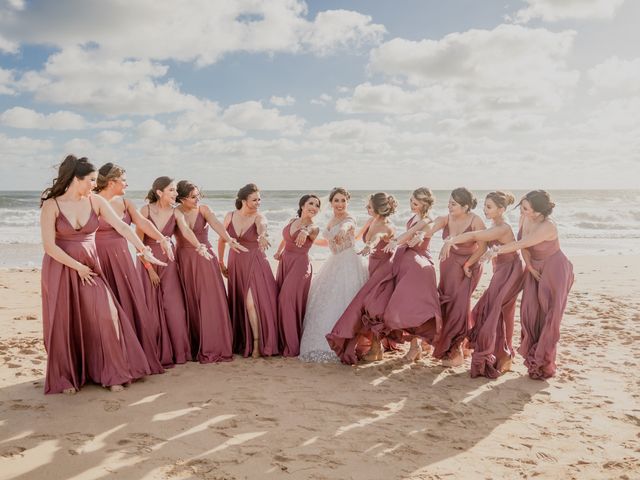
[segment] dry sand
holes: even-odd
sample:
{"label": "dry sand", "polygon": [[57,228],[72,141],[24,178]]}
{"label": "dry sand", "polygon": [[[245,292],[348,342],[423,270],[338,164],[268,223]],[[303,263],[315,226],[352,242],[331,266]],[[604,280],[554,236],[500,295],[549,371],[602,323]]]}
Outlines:
{"label": "dry sand", "polygon": [[495,381],[468,378],[468,366],[444,369],[430,360],[411,365],[402,364],[399,354],[390,355],[382,362],[360,366],[303,364],[296,359],[240,359],[218,365],[187,364],[147,378],[116,394],[96,386],[86,386],[77,396],[43,395],[43,373],[46,361],[41,339],[39,270],[0,270],[0,479],[269,479],[330,479],[543,478],[640,478],[640,313],[639,280],[640,257],[573,257],[577,278],[563,323],[556,378],[546,381],[529,380],[519,356],[512,371]]}

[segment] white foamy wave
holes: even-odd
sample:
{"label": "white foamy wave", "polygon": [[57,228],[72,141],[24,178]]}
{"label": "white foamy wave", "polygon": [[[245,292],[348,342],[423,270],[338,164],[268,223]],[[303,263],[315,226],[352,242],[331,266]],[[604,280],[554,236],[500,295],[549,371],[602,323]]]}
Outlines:
{"label": "white foamy wave", "polygon": [[40,211],[33,209],[22,209],[0,208],[0,227],[11,227],[15,226],[20,227],[39,226]]}

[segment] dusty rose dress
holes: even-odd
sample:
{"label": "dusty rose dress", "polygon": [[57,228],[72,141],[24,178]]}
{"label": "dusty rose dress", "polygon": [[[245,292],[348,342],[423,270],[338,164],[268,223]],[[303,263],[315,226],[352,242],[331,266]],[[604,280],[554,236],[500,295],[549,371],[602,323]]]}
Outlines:
{"label": "dusty rose dress", "polygon": [[[193,357],[201,363],[208,363],[232,360],[232,332],[226,293],[224,284],[216,256],[209,260],[199,255],[178,229],[175,234],[177,242],[176,251],[185,298],[188,321],[190,328]],[[204,217],[199,211],[192,229],[199,242],[207,246],[209,253],[214,254],[208,237],[209,226]]]}
{"label": "dusty rose dress", "polygon": [[[498,363],[508,357],[512,358],[514,354],[512,342],[513,328],[517,297],[522,288],[524,267],[522,260],[518,252],[514,252],[495,257],[493,263],[493,275],[487,288],[473,309],[471,314],[473,327],[469,333],[469,342],[474,351],[471,358],[471,368],[470,373],[472,377],[484,376],[490,378],[496,378],[501,374],[497,369]],[[501,245],[496,241],[492,241],[487,246]]]}
{"label": "dusty rose dress", "polygon": [[[146,305],[143,285],[137,272],[129,249],[127,240],[123,237],[107,222],[100,217],[95,239],[97,251],[103,276],[133,326],[144,351],[152,373],[164,373],[160,360],[160,353],[158,344],[159,332],[159,323],[157,318],[152,315]],[[126,210],[122,220],[127,224],[131,225],[131,216]]]}
{"label": "dusty rose dress", "polygon": [[240,244],[247,248],[249,252],[236,252],[230,249],[228,260],[228,289],[230,314],[233,327],[233,351],[246,357],[252,354],[253,346],[253,338],[248,316],[245,305],[247,295],[250,289],[259,319],[259,349],[263,356],[278,355],[277,301],[277,288],[274,276],[265,253],[259,248],[257,227],[254,222],[241,236],[235,231],[232,220],[227,227],[230,236],[236,238]]}
{"label": "dusty rose dress", "polygon": [[[82,228],[75,230],[58,206],[58,213],[55,223],[57,245],[74,259],[90,267],[98,275],[93,277],[96,285],[83,285],[76,271],[44,254],[41,278],[43,309],[43,324],[44,342],[48,357],[45,384],[45,393],[59,393],[68,388],[80,389],[88,380],[106,386],[125,384],[150,373],[149,365],[130,321],[112,294],[103,276],[95,246],[95,233],[99,226],[99,220],[92,207],[90,218]],[[110,305],[112,301],[117,311],[117,318],[112,318]]]}
{"label": "dusty rose dress", "polygon": [[[527,249],[530,254],[531,266],[541,273],[541,279],[537,282],[531,273],[525,273],[520,312],[522,326],[521,331],[521,342],[518,351],[523,357],[531,378],[542,379],[551,377],[555,374],[556,366],[555,362],[557,346],[560,334],[560,323],[566,306],[568,295],[574,280],[573,267],[571,263],[560,249],[559,239],[545,241]],[[522,237],[519,232],[518,238]]]}
{"label": "dusty rose dress", "polygon": [[[152,238],[145,236],[143,241],[146,245],[150,246],[155,257],[165,262],[167,266],[153,266],[160,278],[160,284],[157,288],[152,285],[147,271],[143,268],[139,269],[141,279],[144,287],[147,305],[153,316],[158,319],[160,327],[160,335],[158,341],[162,366],[169,367],[175,364],[182,364],[192,359],[190,344],[189,328],[184,298],[177,261],[170,261],[162,251],[161,246]],[[149,215],[148,217],[165,237],[172,237],[177,229],[176,217],[172,214],[166,224],[160,229]]]}
{"label": "dusty rose dress", "polygon": [[[340,318],[327,338],[328,343],[344,363],[355,364],[364,351],[361,347],[366,344],[363,340],[371,335],[396,341],[403,341],[409,336],[417,335],[430,341],[434,339],[436,319],[440,319],[440,311],[435,272],[428,250],[430,238],[426,238],[422,243],[411,248],[404,246],[397,249],[391,262],[383,262],[378,265],[369,279]],[[380,242],[375,249],[381,248]]]}
{"label": "dusty rose dress", "polygon": [[[464,274],[463,265],[477,249],[477,242],[473,241],[457,245],[457,249],[451,249],[449,257],[440,263],[440,279],[438,287],[441,301],[443,325],[441,334],[434,347],[433,356],[440,359],[448,358],[450,353],[458,347],[465,340],[472,325],[470,302],[472,294],[479,282],[482,272],[482,265],[477,261],[471,268],[472,274],[471,279]],[[449,228],[448,223],[443,230],[442,236],[444,240],[449,237]],[[471,224],[463,233],[472,231]]]}
{"label": "dusty rose dress", "polygon": [[282,232],[285,247],[278,268],[276,280],[278,291],[278,321],[279,347],[283,356],[290,357],[298,356],[300,351],[300,340],[302,333],[302,326],[313,272],[308,253],[314,242],[308,237],[302,247],[296,247],[295,240],[299,230],[295,231],[292,236],[291,227],[293,222],[285,226]]}

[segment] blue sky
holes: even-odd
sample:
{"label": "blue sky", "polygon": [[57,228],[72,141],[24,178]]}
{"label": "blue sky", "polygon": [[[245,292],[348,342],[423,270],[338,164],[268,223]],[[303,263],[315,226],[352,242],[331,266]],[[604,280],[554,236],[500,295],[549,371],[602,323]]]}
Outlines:
{"label": "blue sky", "polygon": [[411,188],[422,184],[436,189],[466,185],[473,188],[637,188],[640,159],[640,64],[639,3],[628,0],[586,0],[577,3],[552,0],[500,1],[338,1],[258,0],[183,2],[141,0],[126,6],[121,2],[0,0],[0,189],[41,189],[54,175],[53,167],[68,153],[88,156],[98,165],[109,160],[126,167],[132,188],[145,188],[158,175],[197,179],[205,189],[233,189],[248,181],[279,189],[326,188],[339,183],[354,188]]}

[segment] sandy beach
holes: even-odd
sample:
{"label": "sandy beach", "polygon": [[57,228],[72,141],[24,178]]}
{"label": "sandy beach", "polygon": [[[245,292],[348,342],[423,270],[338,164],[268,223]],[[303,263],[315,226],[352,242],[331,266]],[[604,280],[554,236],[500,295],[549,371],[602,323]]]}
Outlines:
{"label": "sandy beach", "polygon": [[[468,378],[468,366],[444,369],[431,360],[405,366],[399,353],[387,355],[384,361],[358,366],[305,364],[293,358],[241,359],[215,366],[190,363],[142,380],[115,394],[97,386],[87,386],[76,396],[42,394],[46,359],[41,337],[39,270],[12,269],[0,271],[0,479],[251,479],[340,479],[543,478],[636,478],[640,469],[640,301],[638,282],[639,256],[574,256],[576,279],[562,327],[557,376],[549,381],[530,381],[518,356],[513,370],[495,381]],[[489,279],[485,271],[476,299]]]}

